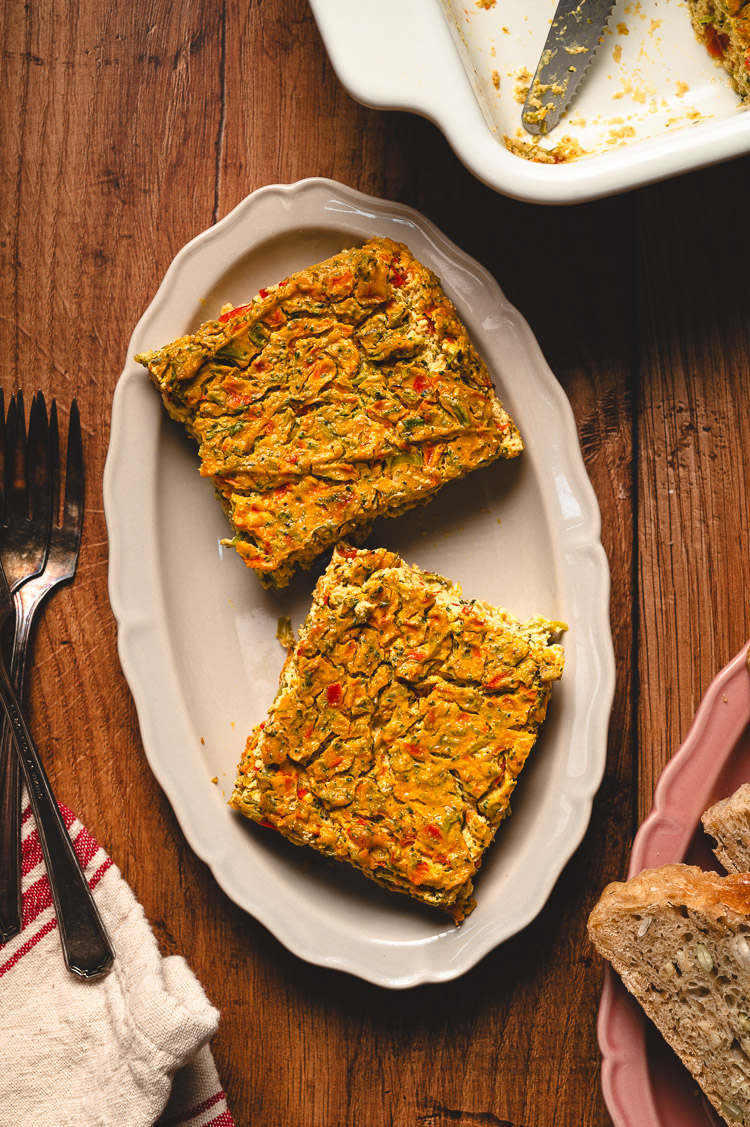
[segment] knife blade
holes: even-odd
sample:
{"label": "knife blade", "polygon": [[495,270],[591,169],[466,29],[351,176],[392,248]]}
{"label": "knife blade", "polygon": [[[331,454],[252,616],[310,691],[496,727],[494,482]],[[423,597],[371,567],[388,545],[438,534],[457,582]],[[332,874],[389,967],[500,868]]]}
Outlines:
{"label": "knife blade", "polygon": [[570,104],[594,56],[614,4],[614,0],[560,0],[522,111],[522,122],[526,131],[534,135],[547,134],[555,127]]}

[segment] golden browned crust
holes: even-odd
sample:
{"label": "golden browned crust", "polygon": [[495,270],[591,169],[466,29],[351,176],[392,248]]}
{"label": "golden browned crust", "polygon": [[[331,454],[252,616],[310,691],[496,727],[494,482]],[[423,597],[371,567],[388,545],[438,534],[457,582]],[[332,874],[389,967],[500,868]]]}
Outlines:
{"label": "golden browned crust", "polygon": [[599,902],[590,915],[590,927],[596,927],[598,922],[615,908],[622,911],[643,911],[648,904],[654,905],[667,900],[678,901],[688,907],[718,916],[729,909],[744,917],[750,915],[750,874],[735,874],[723,877],[713,872],[706,872],[697,867],[678,864],[672,864],[646,870],[626,882],[613,882],[605,888]]}
{"label": "golden browned crust", "polygon": [[729,873],[747,873],[750,869],[750,784],[744,784],[730,796],[721,800],[705,811],[701,818],[704,829],[717,841],[713,852]]}

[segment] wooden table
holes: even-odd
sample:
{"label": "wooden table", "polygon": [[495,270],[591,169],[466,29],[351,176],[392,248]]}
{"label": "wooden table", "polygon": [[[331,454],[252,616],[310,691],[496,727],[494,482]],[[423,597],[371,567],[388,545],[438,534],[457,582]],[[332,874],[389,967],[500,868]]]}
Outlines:
{"label": "wooden table", "polygon": [[[708,682],[750,636],[748,529],[750,525],[750,334],[746,287],[750,242],[746,208],[749,158],[601,202],[549,210],[512,201],[485,188],[462,167],[435,126],[412,115],[370,111],[354,103],[336,81],[305,0],[142,3],[3,4],[2,193],[2,387],[42,390],[65,405],[77,393],[84,421],[88,487],[85,534],[77,580],[52,601],[38,635],[30,707],[56,733],[43,749],[58,797],[75,810],[121,867],[152,923],[164,953],[184,953],[223,1016],[213,1050],[239,1127],[586,1127],[610,1123],[600,1092],[595,1024],[602,968],[585,938],[586,915],[605,882],[625,874],[633,832],[650,809],[655,779],[684,736]],[[107,541],[101,494],[111,400],[131,332],[177,250],[260,185],[329,176],[364,191],[415,206],[490,270],[528,320],[573,405],[585,461],[601,506],[604,544],[610,560],[617,683],[606,773],[587,834],[537,920],[457,982],[394,993],[302,963],[227,898],[189,847],[144,758],[135,709],[118,663],[115,626],[107,597]],[[561,285],[544,286],[540,268],[553,252]]]}

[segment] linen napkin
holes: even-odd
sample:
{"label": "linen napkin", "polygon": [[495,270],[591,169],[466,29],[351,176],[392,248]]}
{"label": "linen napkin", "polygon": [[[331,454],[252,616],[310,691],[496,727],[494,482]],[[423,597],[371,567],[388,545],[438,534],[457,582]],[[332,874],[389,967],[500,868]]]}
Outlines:
{"label": "linen napkin", "polygon": [[25,797],[22,819],[23,925],[21,933],[0,947],[0,1127],[155,1127],[234,1127],[208,1045],[220,1017],[182,956],[162,957],[143,911],[115,865],[75,816],[62,805],[60,810],[117,955],[111,971],[101,979],[88,983],[65,970],[50,889],[31,809]]}

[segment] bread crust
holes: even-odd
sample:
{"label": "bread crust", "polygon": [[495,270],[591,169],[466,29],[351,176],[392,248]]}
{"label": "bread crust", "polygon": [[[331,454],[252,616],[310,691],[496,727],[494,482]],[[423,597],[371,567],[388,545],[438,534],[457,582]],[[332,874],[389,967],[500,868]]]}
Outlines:
{"label": "bread crust", "polygon": [[628,881],[608,884],[588,920],[589,938],[615,970],[673,1049],[677,1052],[719,1114],[729,1124],[750,1126],[750,874],[734,874],[724,877],[692,866],[672,864],[644,871]]}
{"label": "bread crust", "polygon": [[646,870],[626,882],[613,882],[606,886],[599,902],[591,913],[588,926],[596,928],[606,920],[608,911],[615,905],[621,910],[641,911],[646,904],[668,903],[677,899],[688,907],[705,911],[718,917],[728,908],[742,918],[750,916],[750,874],[733,874],[723,877],[713,872],[707,872],[697,867],[683,864],[670,864]]}
{"label": "bread crust", "polygon": [[750,869],[750,784],[743,784],[740,788],[727,798],[721,800],[704,812],[701,820],[706,832],[716,840],[714,853],[728,873],[747,873]]}

